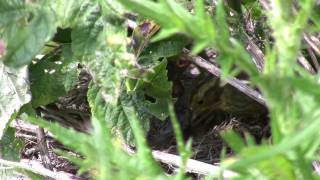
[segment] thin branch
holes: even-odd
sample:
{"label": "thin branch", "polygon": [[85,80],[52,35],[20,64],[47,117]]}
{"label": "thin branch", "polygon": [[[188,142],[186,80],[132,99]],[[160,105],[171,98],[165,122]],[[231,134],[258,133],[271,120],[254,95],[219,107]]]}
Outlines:
{"label": "thin branch", "polygon": [[307,50],[310,57],[314,65],[316,72],[319,72],[320,68],[320,66],[316,56],[311,48],[308,48]]}
{"label": "thin branch", "polygon": [[[13,121],[12,121],[10,125],[10,127],[14,128],[21,131],[25,131],[33,134],[36,135],[37,133],[38,126],[28,123],[22,120],[17,119]],[[49,132],[46,135],[47,137],[51,137],[52,139],[53,135],[53,134]]]}
{"label": "thin branch", "polygon": [[[234,177],[236,177],[238,174],[234,172],[229,170],[225,170],[221,172],[221,168],[218,166],[213,165],[209,164],[199,161],[193,159],[189,159],[187,162],[185,170],[187,171],[185,172],[193,173],[201,175],[219,175],[219,173],[222,173],[222,175],[224,179],[228,179]],[[182,162],[180,156],[158,151],[153,150],[152,153],[154,159],[165,164],[176,167],[180,167]],[[123,145],[124,150],[130,154],[134,154],[136,152],[129,147],[130,146],[125,145]]]}
{"label": "thin branch", "polygon": [[37,131],[37,135],[38,149],[39,147],[41,159],[43,163],[45,168],[52,170],[53,169],[47,145],[47,143],[45,135],[44,129],[40,127],[38,127]]}
{"label": "thin branch", "polygon": [[316,72],[312,66],[304,56],[300,53],[299,54],[298,59],[298,63],[306,70],[311,74],[314,74],[312,75],[316,74]]}
{"label": "thin branch", "polygon": [[[240,80],[236,78],[233,77],[226,80],[229,84],[237,89],[241,92],[253,99],[259,103],[267,107],[266,101],[260,93],[247,85]],[[210,73],[217,77],[221,78],[221,72],[220,68],[211,63],[199,56],[195,56],[191,55],[190,50],[186,49],[183,49],[183,52],[189,56],[190,58],[189,60],[193,63],[202,68],[206,70]]]}
{"label": "thin branch", "polygon": [[320,162],[316,160],[315,159],[312,163],[312,165],[314,169],[318,176],[320,176]]}
{"label": "thin branch", "polygon": [[[201,162],[196,160],[190,159],[187,162],[186,166],[186,170],[187,172],[199,174],[204,175],[217,175],[221,172],[221,168],[218,166],[216,166]],[[152,151],[153,158],[163,163],[172,165],[178,167],[182,166],[181,165],[181,158],[180,156],[167,153],[159,151]],[[237,173],[227,170],[226,170],[222,172],[222,176],[227,179],[230,178],[237,176]]]}
{"label": "thin branch", "polygon": [[314,40],[318,40],[319,41],[316,37],[307,35],[308,34],[303,34],[303,38],[305,41],[314,51],[315,52],[320,56],[320,48],[319,46],[320,42],[316,43],[315,41],[314,43]]}
{"label": "thin branch", "polygon": [[19,162],[8,161],[6,160],[0,159],[0,167],[11,167],[24,170],[30,171],[37,174],[47,177],[59,180],[78,180],[82,179],[78,177],[68,173],[62,172],[56,172],[49,170],[42,166],[39,162],[30,160],[22,160]]}
{"label": "thin branch", "polygon": [[262,51],[260,49],[253,41],[253,40],[249,39],[251,38],[249,36],[247,39],[247,45],[246,49],[252,57],[253,58],[253,62],[254,62],[259,72],[262,72],[264,65],[264,55]]}

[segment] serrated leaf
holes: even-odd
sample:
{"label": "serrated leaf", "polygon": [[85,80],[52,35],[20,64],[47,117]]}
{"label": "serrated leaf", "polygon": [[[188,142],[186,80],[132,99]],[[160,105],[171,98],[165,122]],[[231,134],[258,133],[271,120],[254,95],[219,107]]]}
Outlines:
{"label": "serrated leaf", "polygon": [[69,53],[71,52],[70,46],[65,45],[62,49],[62,55],[58,54],[42,60],[35,64],[30,66],[30,75],[32,98],[33,96],[32,103],[32,107],[38,107],[41,105],[45,105],[57,100],[57,98],[66,94],[70,90],[74,87],[77,81],[78,73],[78,63],[73,61],[72,57]]}
{"label": "serrated leaf", "polygon": [[107,38],[105,42],[102,43],[98,42],[102,40],[97,37],[93,38],[92,41],[94,43],[98,46],[96,49],[92,49],[92,52],[82,57],[82,62],[92,73],[93,78],[103,89],[103,90],[108,97],[109,101],[115,101],[119,96],[121,82],[121,78],[130,71],[133,66],[132,62],[134,57],[133,54],[127,53],[127,43],[126,32],[122,25],[114,25],[107,23],[103,25],[107,27],[103,33],[103,37]]}
{"label": "serrated leaf", "polygon": [[9,66],[17,68],[29,64],[32,60],[40,51],[48,40],[53,36],[56,30],[56,26],[55,19],[53,15],[51,10],[47,8],[42,9],[37,11],[29,24],[25,26],[21,24],[15,24],[5,29],[4,37],[7,43],[7,48],[8,50],[6,55],[4,58],[4,63]]}
{"label": "serrated leaf", "polygon": [[102,10],[109,14],[114,13],[114,14],[123,15],[126,11],[122,5],[118,1],[110,0],[99,0],[100,3],[102,8],[104,9]]}
{"label": "serrated leaf", "polygon": [[76,57],[83,58],[90,55],[93,55],[99,46],[99,43],[104,40],[101,37],[104,27],[103,21],[101,15],[101,11],[99,6],[92,4],[87,6],[86,7],[84,11],[83,9],[85,15],[83,15],[83,21],[78,22],[78,23],[73,30],[71,34],[72,42],[72,49]]}
{"label": "serrated leaf", "polygon": [[2,137],[3,131],[6,128],[7,124],[11,117],[13,113],[18,111],[21,106],[27,103],[31,100],[31,95],[29,91],[29,86],[27,72],[27,66],[16,70],[12,68],[6,67],[0,60],[0,117],[0,138]]}
{"label": "serrated leaf", "polygon": [[154,66],[153,72],[149,72],[144,78],[139,80],[134,90],[138,95],[139,98],[135,98],[134,101],[144,107],[146,112],[157,117],[158,118],[163,120],[168,117],[168,103],[172,101],[172,96],[171,98],[172,90],[172,83],[168,81],[167,72],[167,59],[163,59],[155,68]]}
{"label": "serrated leaf", "polygon": [[17,22],[15,21],[26,15],[27,11],[25,4],[25,1],[19,0],[1,0],[0,3],[0,27],[5,26],[12,23],[12,24]]}
{"label": "serrated leaf", "polygon": [[[113,154],[117,156],[116,160],[112,156],[106,157],[106,151],[99,151],[102,153],[101,157],[107,160],[103,162],[105,166],[108,161],[115,161],[112,163],[121,166],[121,170],[131,174],[129,176],[147,177],[152,175],[157,176],[161,175],[162,171],[152,157],[151,152],[147,144],[144,134],[147,128],[142,125],[146,122],[140,116],[139,120],[136,116],[135,106],[131,99],[132,97],[124,92],[120,97],[117,104],[107,103],[104,101],[102,88],[94,84],[90,85],[88,95],[88,99],[92,112],[94,126],[96,138],[95,139],[98,143],[99,130],[101,134],[103,129],[109,129],[117,137],[123,138],[128,144],[134,145],[133,140],[133,135],[135,136],[136,144],[138,151],[137,156],[132,156],[128,157],[118,151],[118,147],[110,148],[115,143],[110,142],[109,135],[101,137],[101,141],[107,142],[109,143],[108,147],[104,147],[104,149],[108,149],[109,155]],[[130,173],[133,166],[135,170],[139,171],[143,168],[144,176],[139,173],[135,175]],[[102,147],[100,143],[98,147]],[[149,170],[145,170],[147,166]]]}
{"label": "serrated leaf", "polygon": [[88,3],[88,0],[57,0],[50,2],[50,3],[55,11],[58,24],[61,28],[73,27],[77,22],[79,19],[78,17],[77,19],[78,12],[79,13],[82,6]]}
{"label": "serrated leaf", "polygon": [[181,53],[183,48],[189,43],[189,41],[186,37],[181,35],[177,35],[177,36],[172,37],[159,41],[152,43],[149,44],[143,51],[139,58],[139,64],[143,65],[153,63],[153,64],[160,58],[166,58],[178,55]]}
{"label": "serrated leaf", "polygon": [[[109,102],[106,98],[106,93],[103,88],[94,84],[89,88],[88,95],[88,99],[91,109],[92,114],[94,115],[98,113],[97,109],[100,108],[104,115],[103,116],[109,128],[111,128],[111,132],[121,138],[126,142],[134,146],[134,139],[131,126],[130,125],[130,117],[128,117],[128,113],[124,112],[126,108],[135,108],[137,112],[140,123],[146,133],[149,130],[150,116],[146,111],[146,107],[142,105],[142,101],[139,101],[139,97],[134,93],[127,93],[123,88],[118,100],[117,98],[114,102]],[[101,107],[104,107],[102,111]]]}

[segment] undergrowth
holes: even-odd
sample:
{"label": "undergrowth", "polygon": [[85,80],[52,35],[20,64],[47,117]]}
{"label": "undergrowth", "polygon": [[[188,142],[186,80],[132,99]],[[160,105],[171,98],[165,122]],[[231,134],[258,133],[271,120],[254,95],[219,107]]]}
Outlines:
{"label": "undergrowth", "polygon": [[[0,142],[0,154],[2,159],[14,161],[18,161],[21,144],[14,136],[14,129],[8,126],[13,119],[20,118],[40,126],[52,132],[57,140],[67,147],[80,154],[81,158],[72,156],[61,150],[56,151],[80,167],[78,174],[87,173],[95,179],[186,179],[185,166],[187,159],[191,157],[190,142],[185,145],[173,108],[172,83],[168,80],[167,65],[170,57],[178,56],[185,47],[191,47],[193,55],[200,53],[206,48],[212,48],[218,52],[217,60],[221,67],[223,79],[227,79],[243,71],[250,77],[251,86],[259,89],[265,98],[269,112],[271,129],[271,137],[257,144],[249,134],[244,139],[232,131],[221,133],[225,140],[235,152],[234,156],[221,159],[220,171],[231,170],[237,173],[236,179],[319,179],[312,167],[312,162],[320,159],[318,153],[320,142],[320,110],[319,75],[309,73],[297,63],[297,58],[307,45],[303,42],[303,36],[320,32],[319,6],[315,0],[292,1],[294,0],[269,0],[269,9],[263,9],[259,1],[244,1],[240,7],[221,1],[184,1],[162,0],[157,1],[135,0],[66,0],[48,1],[0,0],[0,134],[3,138]],[[37,108],[53,102],[68,92],[75,86],[79,70],[77,66],[80,62],[93,76],[87,96],[91,111],[92,130],[88,135],[42,119],[36,112]],[[169,176],[153,158],[144,134],[148,132],[152,116],[164,121],[169,115],[172,121],[181,158],[181,166],[175,175]],[[268,18],[262,24],[267,30],[259,35],[264,53],[264,67],[260,73],[245,47],[245,43],[247,35],[241,24],[244,20],[242,14],[250,10],[254,12],[254,19]],[[133,20],[137,26],[133,31],[133,38],[128,37],[127,27]],[[124,150],[125,144],[136,147],[136,154],[129,154]],[[207,178],[220,177],[221,173],[216,172]],[[147,97],[151,97],[155,101],[151,103]]]}

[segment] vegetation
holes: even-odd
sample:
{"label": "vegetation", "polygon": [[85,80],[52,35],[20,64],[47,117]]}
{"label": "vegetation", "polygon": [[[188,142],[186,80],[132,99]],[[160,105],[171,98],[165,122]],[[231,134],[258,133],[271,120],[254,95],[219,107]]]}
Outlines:
{"label": "vegetation", "polygon": [[[192,140],[185,137],[185,125],[188,120],[197,121],[197,117],[222,111],[246,119],[245,123],[254,117],[259,116],[254,121],[267,121],[259,117],[267,111],[270,134],[257,141],[249,132],[241,136],[233,130],[227,130],[220,133],[234,153],[228,154],[222,150],[219,169],[203,178],[223,178],[223,171],[230,170],[236,174],[233,178],[238,179],[319,179],[318,173],[312,164],[319,160],[320,132],[320,86],[319,81],[320,33],[319,0],[275,0],[263,1],[245,0],[241,1],[167,0],[152,1],[148,0],[58,0],[54,1],[0,0],[0,167],[0,176],[9,177],[18,172],[36,178],[47,174],[29,169],[19,163],[21,150],[24,146],[14,127],[9,125],[18,119],[37,125],[51,132],[56,140],[63,144],[64,148],[56,149],[56,153],[66,158],[78,167],[77,175],[87,174],[92,179],[181,179],[193,177],[186,173],[187,160],[192,156],[191,149]],[[147,136],[151,131],[155,119],[160,122],[171,121],[164,131],[174,132],[181,161],[180,166],[176,172],[170,173],[158,162],[154,159]],[[65,102],[71,91],[86,98],[90,114],[91,126],[81,131],[76,127],[84,126],[80,120],[62,125],[44,115],[44,111],[52,113],[52,104],[58,101]],[[195,64],[209,73],[220,77],[219,84],[228,84],[223,91],[214,81],[213,90],[209,81],[203,81],[190,85],[198,87],[205,83],[205,88],[188,90],[186,85],[183,98],[174,94],[177,88],[175,78],[180,68],[188,68]],[[89,75],[91,80],[89,86],[82,89],[79,79],[84,71]],[[193,115],[187,116],[185,109],[194,98],[197,104],[190,104]],[[248,90],[240,90],[244,95],[227,88],[239,88],[239,83]],[[240,78],[241,74],[246,76],[251,86],[233,77]],[[77,99],[72,101],[70,106],[81,110]],[[222,94],[219,103],[215,103],[215,92]],[[211,101],[204,106],[198,95]],[[218,57],[208,56],[208,51],[214,51]],[[155,137],[169,141],[166,135]],[[65,112],[59,111],[57,116],[62,116]],[[137,152],[130,153],[129,147]],[[206,94],[207,89],[214,93]],[[213,66],[220,71],[213,71]],[[202,62],[196,60],[202,57]],[[179,67],[173,70],[171,66]],[[199,124],[206,123],[199,120]]]}

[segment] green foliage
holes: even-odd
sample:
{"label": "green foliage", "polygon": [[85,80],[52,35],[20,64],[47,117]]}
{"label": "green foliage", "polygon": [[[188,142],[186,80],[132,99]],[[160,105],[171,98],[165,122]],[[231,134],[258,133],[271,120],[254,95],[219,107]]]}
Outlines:
{"label": "green foliage", "polygon": [[[210,32],[201,30],[201,24],[194,23],[193,18],[200,22],[204,21],[204,19],[197,18],[197,15],[184,15],[188,12],[180,8],[178,4],[171,1],[165,0],[157,2],[148,2],[125,0],[120,0],[126,7],[156,21],[162,27],[161,31],[165,33],[166,37],[175,33],[185,33],[195,40],[197,47],[202,47],[198,44],[213,45],[219,52],[219,61],[225,74],[230,76],[229,69],[235,64],[241,69],[248,73],[255,84],[261,88],[268,101],[271,117],[273,144],[257,146],[246,146],[242,143],[241,138],[232,133],[225,134],[225,138],[233,149],[240,154],[240,158],[234,163],[228,164],[228,167],[239,172],[242,176],[247,178],[251,177],[272,179],[280,177],[287,179],[313,179],[312,170],[305,165],[311,164],[310,153],[305,153],[319,148],[317,141],[313,146],[309,146],[314,143],[314,138],[320,135],[313,129],[319,124],[318,111],[319,104],[311,100],[319,97],[310,91],[319,89],[318,79],[305,73],[295,73],[301,71],[295,61],[300,48],[302,33],[311,14],[314,6],[314,1],[305,1],[298,3],[301,7],[294,17],[290,3],[275,0],[270,2],[272,8],[268,15],[269,20],[275,40],[275,45],[266,55],[266,63],[263,74],[259,75],[252,62],[250,57],[240,43],[229,34],[229,27],[222,1],[219,2],[216,10],[215,21],[215,27],[208,23],[205,27],[209,29],[214,29],[215,34],[219,34],[219,36],[210,36],[209,41],[200,39],[198,35],[209,36]],[[196,34],[186,30],[191,24]],[[198,7],[201,7],[201,1],[198,1]],[[167,18],[168,14],[174,18]],[[196,48],[196,52],[202,48]],[[183,18],[178,18],[180,14]],[[164,34],[160,33],[160,38]],[[309,87],[310,83],[314,84]],[[309,89],[307,93],[305,89]],[[300,127],[304,127],[302,131]]]}
{"label": "green foliage", "polygon": [[25,5],[24,1],[18,0],[2,0],[0,3],[0,16],[2,17],[0,21],[0,27],[2,27],[11,23],[13,22],[11,21],[16,21],[26,15],[28,12]]}
{"label": "green foliage", "polygon": [[169,105],[169,112],[175,135],[179,152],[181,156],[181,162],[182,166],[180,167],[177,175],[177,179],[184,179],[186,178],[185,174],[185,170],[188,159],[192,156],[192,152],[191,148],[192,142],[190,139],[185,146],[184,141],[180,126],[177,119],[176,115],[175,115],[173,106],[170,102]]}
{"label": "green foliage", "polygon": [[[81,21],[77,24],[75,26],[71,34],[72,41],[72,45],[73,53],[74,51],[76,57],[80,58],[88,56],[94,54],[99,45],[99,41],[104,41],[102,35],[104,27],[103,25],[100,7],[92,3],[93,4],[84,4],[87,5],[83,7],[79,13],[82,21]],[[86,15],[82,15],[82,13],[84,14]]]}
{"label": "green foliage", "polygon": [[118,135],[120,134],[123,139],[127,142],[133,142],[133,137],[131,129],[130,130],[129,118],[125,112],[124,111],[123,104],[126,99],[123,97],[118,100],[117,103],[106,102],[103,98],[101,98],[103,95],[103,89],[97,86],[92,86],[94,87],[91,87],[88,93],[89,102],[90,106],[92,109],[92,113],[96,112],[98,111],[94,109],[100,107],[98,106],[104,107],[103,113],[107,115],[103,116],[102,116],[105,120],[106,121],[108,126],[113,132],[113,133]]}
{"label": "green foliage", "polygon": [[20,158],[20,149],[22,145],[22,143],[21,141],[16,139],[15,136],[15,129],[11,128],[7,128],[1,140],[0,141],[0,157],[7,160],[18,161]]}
{"label": "green foliage", "polygon": [[159,59],[162,58],[166,57],[167,58],[179,55],[184,47],[189,43],[187,37],[180,35],[182,36],[176,36],[165,39],[162,41],[155,42],[151,43],[147,46],[145,48],[141,55],[139,57],[139,64],[153,63]]}
{"label": "green foliage", "polygon": [[52,11],[48,8],[40,8],[42,9],[37,9],[33,12],[33,16],[29,22],[26,18],[20,22],[13,23],[13,22],[5,27],[3,35],[4,39],[7,43],[8,52],[4,58],[4,63],[9,66],[18,68],[29,64],[32,60],[41,50],[45,44],[54,34],[56,29],[56,25],[55,21],[54,16],[51,15]]}
{"label": "green foliage", "polygon": [[[171,83],[167,81],[166,68],[167,60],[163,60],[159,65],[155,67],[153,72],[149,72],[145,77],[144,80],[138,80],[135,85],[132,91],[127,91],[123,89],[118,100],[115,102],[108,100],[108,96],[104,94],[103,87],[93,85],[90,89],[88,93],[90,107],[93,107],[93,101],[100,106],[105,107],[106,114],[109,115],[104,117],[106,121],[116,134],[122,134],[122,138],[127,142],[131,144],[133,143],[133,138],[132,129],[129,122],[130,116],[126,110],[130,107],[134,107],[137,111],[139,120],[146,133],[149,129],[150,118],[152,114],[160,119],[165,119],[168,112],[167,104],[172,101],[171,94]],[[149,98],[153,98],[154,102],[150,102]],[[162,86],[158,86],[160,81]]]}
{"label": "green foliage", "polygon": [[[81,172],[90,172],[95,179],[108,179],[112,178],[121,179],[150,179],[156,178],[163,179],[165,176],[160,167],[152,158],[150,149],[148,147],[141,127],[134,113],[135,113],[132,107],[126,107],[122,109],[129,119],[135,137],[137,142],[137,154],[130,156],[124,151],[122,143],[116,139],[111,138],[110,130],[106,121],[105,122],[105,117],[112,113],[109,109],[112,109],[100,105],[101,101],[99,97],[100,93],[89,93],[88,97],[92,108],[92,119],[93,129],[90,135],[77,132],[71,129],[62,128],[61,126],[55,123],[50,123],[44,120],[31,117],[24,117],[33,123],[35,123],[47,129],[55,134],[55,138],[61,142],[66,146],[75,150],[86,158],[83,160],[71,156],[69,159],[82,167]],[[95,92],[96,86],[90,91]]]}
{"label": "green foliage", "polygon": [[[28,112],[27,108],[20,109],[23,105],[30,102],[34,108],[53,102],[59,97],[64,95],[74,86],[78,73],[76,64],[81,63],[89,70],[93,77],[88,94],[88,99],[92,113],[92,122],[93,128],[91,134],[84,134],[35,117],[31,115],[22,117],[51,131],[60,142],[82,155],[82,159],[59,152],[81,167],[81,172],[88,172],[96,179],[184,179],[185,164],[190,156],[190,142],[185,146],[171,103],[172,83],[168,81],[167,58],[178,56],[184,47],[191,44],[194,55],[209,47],[218,51],[218,59],[223,72],[223,78],[233,75],[241,70],[248,74],[252,83],[260,89],[267,100],[272,130],[272,142],[256,144],[251,136],[246,136],[246,142],[232,130],[222,135],[226,141],[235,152],[235,156],[223,160],[221,170],[231,169],[239,173],[238,179],[317,179],[310,165],[319,152],[320,100],[318,75],[313,76],[305,72],[295,61],[302,48],[302,36],[306,33],[319,31],[319,7],[315,5],[315,0],[293,1],[269,0],[271,10],[263,11],[258,3],[250,0],[244,1],[242,5],[237,1],[220,1],[210,12],[203,0],[189,2],[190,7],[188,10],[179,3],[171,0],[150,1],[142,0],[97,0],[93,1],[85,0],[30,1],[16,0],[0,0],[0,40],[1,44],[0,79],[0,138],[6,128],[5,134],[0,142],[1,157],[16,160],[20,148],[11,128],[7,128],[9,120],[15,117],[17,111]],[[164,120],[169,116],[171,118],[177,141],[179,151],[182,157],[182,165],[177,176],[168,177],[154,160],[145,138],[145,134],[148,130],[151,117]],[[243,22],[233,22],[229,15],[229,11],[237,11],[239,15],[252,8],[254,16],[263,17],[265,13],[269,24],[263,24],[262,28],[271,28],[272,41],[265,42],[265,65],[261,74],[257,70],[243,43],[247,36],[242,28],[234,33],[232,23],[239,25]],[[145,33],[142,25],[134,30],[132,38],[137,43],[130,48],[130,39],[127,35],[124,13],[129,10],[133,11],[155,23]],[[129,155],[123,149],[124,143],[137,146],[137,154]],[[45,55],[41,60],[36,60],[35,55]],[[292,7],[294,3],[300,8],[293,12]],[[256,32],[263,37],[265,32]]]}
{"label": "green foliage", "polygon": [[[32,97],[32,107],[38,107],[42,105],[46,105],[55,101],[59,97],[64,95],[75,86],[77,80],[78,72],[77,67],[77,63],[73,61],[70,46],[66,45],[53,51],[53,53],[46,58],[41,60],[35,64],[30,65],[30,78]],[[60,53],[56,51],[61,51]]]}
{"label": "green foliage", "polygon": [[77,24],[79,20],[78,15],[83,6],[87,5],[90,2],[87,0],[68,0],[70,1],[62,0],[58,0],[53,2],[47,1],[47,6],[51,6],[53,10],[54,9],[57,21],[58,26],[64,29],[64,28],[73,27]]}
{"label": "green foliage", "polygon": [[161,25],[162,29],[155,39],[156,40],[163,39],[172,35],[176,33],[183,33],[194,38],[195,42],[194,53],[198,52],[204,47],[212,45],[215,40],[216,36],[216,31],[212,21],[209,16],[207,16],[204,10],[204,6],[203,1],[197,1],[195,9],[196,10],[195,15],[192,15],[180,5],[174,1],[167,1],[165,0],[158,3],[157,2],[138,0],[139,1],[127,0],[118,0],[130,10],[136,11],[147,18],[154,20]]}
{"label": "green foliage", "polygon": [[240,153],[243,148],[245,148],[245,145],[243,139],[237,134],[233,131],[227,131],[222,134],[224,139],[231,147],[235,152]]}
{"label": "green foliage", "polygon": [[[172,101],[171,95],[172,83],[168,81],[166,68],[167,66],[167,60],[165,59],[155,67],[154,66],[153,72],[149,72],[145,75],[143,79],[138,80],[133,90],[138,96],[139,99],[136,99],[136,101],[142,101],[143,107],[147,108],[146,110],[149,114],[153,115],[162,120],[168,117],[168,103]],[[149,99],[146,98],[149,97]]]}

